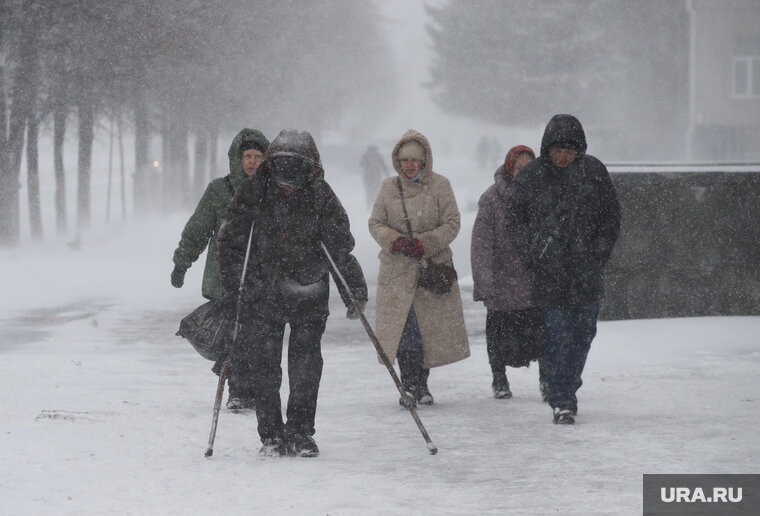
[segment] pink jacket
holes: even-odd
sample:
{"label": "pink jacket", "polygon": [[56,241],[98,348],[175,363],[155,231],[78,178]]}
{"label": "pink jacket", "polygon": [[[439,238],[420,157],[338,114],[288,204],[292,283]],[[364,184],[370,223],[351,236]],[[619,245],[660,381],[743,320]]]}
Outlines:
{"label": "pink jacket", "polygon": [[495,171],[495,183],[488,188],[479,199],[477,216],[474,224],[471,242],[471,262],[474,284],[473,297],[475,301],[483,301],[487,308],[502,311],[530,308],[535,306],[532,299],[529,273],[522,264],[511,243],[506,218],[506,205],[512,193],[513,179],[505,173],[504,164]]}

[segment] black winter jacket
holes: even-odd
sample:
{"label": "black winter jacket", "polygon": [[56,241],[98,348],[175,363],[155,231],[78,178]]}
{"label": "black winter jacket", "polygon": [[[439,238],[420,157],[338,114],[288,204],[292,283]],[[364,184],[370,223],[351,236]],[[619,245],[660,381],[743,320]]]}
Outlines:
{"label": "black winter jacket", "polygon": [[[367,301],[367,288],[361,268],[351,252],[354,246],[347,215],[341,203],[328,184],[320,177],[312,177],[305,186],[287,196],[276,186],[266,170],[260,172],[240,185],[229,207],[226,224],[222,227],[218,240],[223,288],[227,294],[238,290],[251,224],[254,220],[251,251],[244,287],[244,300],[256,316],[280,320],[327,317],[328,313],[329,278],[330,266],[320,246],[320,240],[326,246],[357,300]],[[350,301],[342,285],[336,281],[344,303],[349,307]]]}
{"label": "black winter jacket", "polygon": [[[534,290],[534,300],[539,307],[581,307],[599,301],[603,294],[603,269],[611,254],[620,229],[620,209],[615,191],[606,168],[598,159],[585,153],[587,147],[585,134],[579,121],[571,115],[555,115],[548,124],[542,140],[540,158],[525,166],[518,175],[511,201],[506,210],[512,229],[512,240],[520,259],[529,270]],[[561,170],[550,161],[549,150],[554,143],[570,143],[578,152],[575,161]]]}

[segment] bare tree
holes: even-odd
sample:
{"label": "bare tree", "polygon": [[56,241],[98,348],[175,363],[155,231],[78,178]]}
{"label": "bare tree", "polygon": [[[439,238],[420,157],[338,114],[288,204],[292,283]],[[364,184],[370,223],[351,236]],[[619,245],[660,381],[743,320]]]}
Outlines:
{"label": "bare tree", "polygon": [[[384,48],[380,36],[375,5],[369,0],[183,0],[108,2],[97,0],[0,0],[0,200],[0,245],[14,245],[19,239],[19,175],[25,135],[27,142],[30,227],[35,238],[41,235],[39,168],[36,145],[39,126],[52,114],[56,228],[59,235],[67,233],[66,180],[63,158],[70,115],[77,116],[77,150],[76,229],[86,229],[91,221],[91,180],[100,171],[91,161],[95,134],[103,117],[117,118],[119,127],[134,134],[133,198],[135,212],[183,208],[194,203],[210,177],[209,166],[217,167],[218,135],[253,126],[271,134],[288,125],[319,132],[349,110],[378,109],[368,98],[382,86]],[[165,149],[160,170],[150,166],[152,135],[161,135]],[[190,170],[190,141],[194,141],[194,170]],[[213,169],[214,177],[226,171]]]}
{"label": "bare tree", "polygon": [[[19,194],[19,178],[24,139],[27,122],[32,112],[38,69],[37,59],[39,42],[39,31],[33,26],[40,9],[39,1],[30,0],[11,10],[5,2],[0,7],[2,11],[0,18],[0,43],[8,56],[15,61],[10,98],[10,110],[8,118],[8,125],[0,155],[0,214],[0,245],[14,245],[18,242],[20,235]],[[10,34],[15,37],[6,45],[5,37]],[[3,96],[3,112],[8,109],[5,96]],[[7,61],[5,62],[2,77],[5,83]],[[11,26],[16,28],[16,34],[9,33]]]}

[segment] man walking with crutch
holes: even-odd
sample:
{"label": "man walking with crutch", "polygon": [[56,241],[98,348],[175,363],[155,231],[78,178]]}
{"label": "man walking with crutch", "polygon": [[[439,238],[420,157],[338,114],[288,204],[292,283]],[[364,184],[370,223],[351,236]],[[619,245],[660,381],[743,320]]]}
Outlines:
{"label": "man walking with crutch", "polygon": [[[316,144],[308,132],[284,130],[272,142],[255,178],[240,185],[229,207],[226,224],[221,229],[218,240],[222,281],[225,291],[232,292],[238,288],[250,234],[251,246],[242,296],[240,329],[233,353],[235,361],[250,370],[255,394],[259,436],[262,442],[260,455],[316,457],[320,451],[313,438],[318,391],[322,372],[321,340],[328,314],[329,279],[330,265],[321,245],[326,247],[350,290],[350,294],[340,282],[338,288],[350,318],[356,318],[355,308],[363,309],[368,298],[366,285],[361,267],[351,252],[354,246],[347,215],[340,201],[324,179],[324,174]],[[281,362],[285,324],[290,324],[288,355],[289,397],[287,403],[287,419],[283,422],[279,392],[282,379]]]}

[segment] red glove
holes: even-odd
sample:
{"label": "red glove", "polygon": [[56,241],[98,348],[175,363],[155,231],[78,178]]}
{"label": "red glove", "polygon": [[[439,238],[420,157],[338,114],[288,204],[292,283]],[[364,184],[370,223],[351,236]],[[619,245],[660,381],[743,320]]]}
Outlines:
{"label": "red glove", "polygon": [[416,259],[420,259],[424,254],[424,248],[423,244],[419,240],[415,238],[409,244],[409,250],[407,256],[410,256]]}
{"label": "red glove", "polygon": [[398,237],[393,243],[391,247],[391,251],[406,254],[409,252],[409,248],[410,244],[409,240],[405,237]]}

